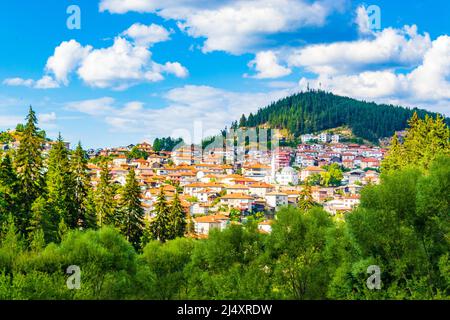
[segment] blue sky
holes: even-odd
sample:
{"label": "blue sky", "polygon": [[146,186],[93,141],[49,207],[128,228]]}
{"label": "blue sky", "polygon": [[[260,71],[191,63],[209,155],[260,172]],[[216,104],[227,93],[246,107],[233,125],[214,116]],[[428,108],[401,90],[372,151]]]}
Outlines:
{"label": "blue sky", "polygon": [[[450,3],[444,0],[420,1],[275,0],[194,1],[190,0],[109,0],[29,1],[3,1],[0,13],[0,33],[3,44],[0,56],[0,130],[10,128],[23,119],[28,105],[33,105],[39,115],[40,125],[54,138],[60,131],[64,138],[75,144],[79,139],[87,147],[118,146],[171,135],[198,140],[221,129],[243,113],[253,112],[272,101],[310,86],[366,100],[420,107],[450,115],[450,20],[446,16],[450,9]],[[67,29],[67,9],[71,4],[80,7],[81,30]],[[381,13],[379,30],[370,27],[369,22],[375,17],[370,9],[372,5],[378,6]]]}

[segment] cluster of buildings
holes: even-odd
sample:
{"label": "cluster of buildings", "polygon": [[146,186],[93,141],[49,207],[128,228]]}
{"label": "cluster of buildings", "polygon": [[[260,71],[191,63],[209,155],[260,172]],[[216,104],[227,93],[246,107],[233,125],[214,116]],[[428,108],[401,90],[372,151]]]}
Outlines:
{"label": "cluster of buildings", "polygon": [[[256,213],[261,213],[265,218],[258,226],[261,232],[270,232],[272,222],[280,208],[288,205],[297,206],[304,187],[303,183],[312,175],[320,174],[326,171],[326,166],[336,163],[343,168],[343,179],[340,186],[333,187],[316,185],[311,187],[311,194],[314,201],[322,205],[324,209],[332,215],[339,215],[349,211],[359,204],[360,191],[364,185],[379,182],[379,169],[385,150],[378,147],[363,145],[339,143],[331,143],[326,136],[326,143],[302,143],[295,148],[287,147],[278,147],[273,150],[257,150],[210,148],[204,152],[197,146],[184,146],[171,152],[153,152],[150,145],[146,143],[135,146],[149,154],[148,159],[128,159],[126,155],[131,146],[127,147],[100,150],[97,154],[107,156],[114,156],[111,165],[111,174],[115,183],[124,185],[129,168],[134,167],[142,192],[142,203],[148,219],[153,219],[153,207],[162,187],[169,202],[174,196],[175,192],[179,192],[184,207],[194,225],[195,235],[199,237],[206,236],[211,229],[217,228],[222,229],[231,223],[239,223],[230,218],[230,212],[239,213],[241,223]],[[93,185],[98,184],[101,168],[90,162],[89,167]]]}
{"label": "cluster of buildings", "polygon": [[[280,208],[288,205],[297,206],[306,181],[312,176],[324,174],[329,166],[334,163],[343,169],[343,178],[339,186],[326,186],[316,185],[311,187],[311,195],[314,201],[322,206],[329,214],[338,216],[350,211],[359,204],[360,192],[364,185],[379,183],[379,168],[386,151],[381,147],[340,142],[339,135],[322,134],[316,135],[305,135],[301,137],[302,143],[295,147],[276,147],[272,150],[248,146],[234,146],[229,149],[211,146],[203,150],[197,145],[185,145],[177,148],[173,151],[154,152],[150,143],[144,143],[123,147],[94,150],[88,150],[88,157],[109,156],[113,159],[110,165],[110,171],[114,183],[124,186],[129,169],[133,167],[142,190],[142,204],[148,220],[153,218],[153,207],[162,187],[169,202],[178,192],[183,205],[194,226],[195,236],[200,237],[207,236],[210,230],[216,228],[223,229],[231,223],[240,223],[257,213],[265,219],[257,225],[261,232],[270,232],[272,222]],[[99,182],[101,168],[91,160],[88,165],[93,186]],[[128,155],[132,147],[144,151],[149,155],[146,159],[130,159]],[[48,141],[45,145],[46,153],[51,148],[52,142]],[[13,143],[1,147],[5,149],[18,147]],[[240,219],[230,218],[231,211],[234,218],[237,212]]]}

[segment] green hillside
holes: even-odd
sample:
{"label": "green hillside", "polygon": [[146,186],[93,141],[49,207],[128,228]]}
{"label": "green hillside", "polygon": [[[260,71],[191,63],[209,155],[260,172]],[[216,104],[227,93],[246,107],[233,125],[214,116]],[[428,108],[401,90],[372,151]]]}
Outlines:
{"label": "green hillside", "polygon": [[[302,134],[317,132],[342,126],[348,126],[356,136],[377,143],[380,138],[392,136],[394,132],[402,130],[407,126],[407,122],[415,111],[421,119],[428,115],[435,117],[437,114],[420,109],[409,109],[404,107],[367,102],[332,94],[327,92],[314,90],[300,93],[287,97],[259,110],[256,114],[243,115],[239,122],[233,123],[232,127],[255,127],[267,124],[270,128],[287,129],[296,137]],[[446,123],[450,125],[450,119],[446,117]]]}

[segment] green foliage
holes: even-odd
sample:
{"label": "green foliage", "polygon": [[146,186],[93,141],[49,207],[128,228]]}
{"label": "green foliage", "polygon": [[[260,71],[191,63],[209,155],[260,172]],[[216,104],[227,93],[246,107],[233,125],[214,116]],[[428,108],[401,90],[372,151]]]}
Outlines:
{"label": "green foliage", "polygon": [[147,160],[149,156],[149,155],[147,152],[140,149],[136,146],[132,148],[132,149],[128,154],[127,152],[127,157],[129,160],[132,159],[143,159]]}
{"label": "green foliage", "polygon": [[87,164],[88,162],[86,153],[82,148],[81,143],[79,143],[70,158],[70,164],[73,183],[73,193],[75,209],[75,220],[78,227],[85,228],[95,228],[96,224],[96,217],[90,181]]}
{"label": "green foliage", "polygon": [[[407,125],[407,121],[416,111],[422,119],[426,114],[433,116],[437,115],[424,110],[403,108],[390,105],[379,105],[336,95],[322,91],[311,90],[287,97],[259,110],[256,114],[252,115],[246,120],[244,115],[239,122],[239,127],[253,127],[267,124],[272,128],[287,129],[296,136],[307,133],[317,132],[346,125],[350,127],[355,135],[375,143],[381,138],[393,135],[395,131],[403,130]],[[445,122],[450,123],[448,118]]]}
{"label": "green foliage", "polygon": [[[10,268],[5,268],[5,263],[0,259],[0,299],[111,299],[124,298],[130,293],[126,287],[131,285],[136,273],[136,255],[132,247],[116,230],[105,228],[98,231],[70,232],[66,235],[60,245],[51,244],[44,249],[37,251],[23,252],[15,245],[6,247],[3,243],[0,252],[14,252],[15,261]],[[80,266],[81,276],[80,290],[69,290],[66,285],[67,276],[66,269],[70,265]]]}
{"label": "green foliage", "polygon": [[[363,189],[360,206],[345,216],[344,220],[334,219],[313,202],[310,184],[305,185],[299,200],[299,208],[286,207],[277,212],[270,235],[258,232],[256,220],[263,219],[263,215],[250,217],[245,224],[230,223],[224,231],[212,230],[206,240],[185,239],[187,217],[177,193],[169,204],[162,188],[154,208],[154,219],[145,221],[140,201],[141,192],[133,169],[128,174],[126,184],[120,191],[118,205],[114,198],[115,192],[107,162],[103,163],[99,183],[94,191],[90,186],[85,155],[80,144],[72,154],[65,147],[60,137],[53,147],[48,158],[48,168],[36,164],[43,159],[31,158],[30,163],[17,161],[18,153],[14,159],[14,167],[8,153],[3,157],[0,166],[0,299],[450,299],[450,269],[449,264],[450,240],[450,158],[448,152],[448,129],[441,118],[421,120],[413,116],[404,144],[394,138],[388,161],[389,169],[384,169],[380,185],[368,185]],[[40,156],[38,134],[35,128],[35,117],[30,109],[29,122],[23,129],[22,139],[28,139],[20,153]],[[381,290],[371,290],[366,286],[367,268],[375,264],[381,268]],[[338,185],[342,174],[336,164],[326,168],[328,175],[315,177],[323,185]],[[68,266],[79,266],[81,270],[81,290],[67,289]],[[42,173],[34,170],[39,167],[46,172],[46,185],[32,184],[33,189],[49,192],[30,194],[23,188],[30,176],[41,177]],[[398,152],[406,160],[400,164],[393,156]],[[96,212],[102,229],[94,230]],[[237,212],[231,211],[231,219],[235,220]],[[256,121],[252,114],[246,121]]]}
{"label": "green foliage", "polygon": [[317,206],[317,203],[313,200],[311,185],[308,183],[303,186],[303,187],[298,200],[298,208],[303,211],[305,211],[309,210],[315,206]]}
{"label": "green foliage", "polygon": [[147,244],[141,257],[140,258],[139,279],[141,286],[146,288],[143,298],[160,299],[160,300],[188,298],[187,293],[188,287],[187,285],[188,275],[184,270],[186,266],[190,261],[191,255],[195,244],[195,240],[179,238],[164,244],[158,241],[153,241]]}
{"label": "green foliage", "polygon": [[16,173],[12,165],[12,161],[8,153],[3,158],[0,164],[0,226],[6,219],[9,214],[14,212],[18,213],[20,209],[19,196],[20,196],[19,181]]}
{"label": "green foliage", "polygon": [[49,209],[53,211],[52,215],[55,219],[54,223],[59,223],[61,219],[69,228],[73,228],[78,225],[76,207],[74,196],[74,188],[75,184],[74,177],[70,169],[69,160],[69,150],[67,149],[61,136],[59,136],[49,153],[48,165],[48,169],[46,177]]}
{"label": "green foliage", "polygon": [[21,187],[20,202],[23,208],[17,216],[18,229],[25,234],[29,218],[29,213],[33,203],[42,193],[44,189],[43,163],[42,152],[44,139],[39,134],[37,126],[37,118],[35,113],[30,106],[29,112],[26,118],[27,122],[21,135],[20,143],[15,156],[15,166]]}
{"label": "green foliage", "polygon": [[0,132],[0,144],[8,144],[12,142],[13,140],[13,139],[12,135],[8,132]]}
{"label": "green foliage", "polygon": [[143,235],[144,221],[144,211],[141,202],[141,191],[137,181],[134,169],[131,169],[127,176],[126,183],[122,190],[119,204],[120,210],[120,220],[119,225],[122,232],[126,239],[137,248],[140,246],[141,239]]}
{"label": "green foliage", "polygon": [[239,222],[241,218],[241,211],[239,209],[233,208],[231,208],[229,213],[230,221]]}
{"label": "green foliage", "polygon": [[[383,273],[382,281],[383,297],[398,299],[427,299],[438,298],[442,295],[449,296],[448,285],[439,263],[444,260],[450,249],[450,244],[448,236],[450,231],[450,223],[448,214],[450,210],[449,196],[450,184],[450,157],[443,157],[434,162],[428,174],[424,174],[416,169],[408,168],[385,176],[381,185],[368,187],[363,193],[360,207],[348,215],[346,219],[350,238],[357,254],[352,258],[345,271],[340,271],[348,275],[356,265],[362,265],[366,268],[371,264],[379,265]],[[351,298],[370,298],[373,296],[362,290],[360,285],[359,292]],[[356,287],[355,280],[348,276],[345,281],[347,287]]]}
{"label": "green foliage", "polygon": [[339,165],[336,163],[334,163],[328,166],[324,166],[325,172],[320,173],[320,184],[326,187],[333,186],[338,186],[340,185],[343,178],[343,174],[341,169]]}
{"label": "green foliage", "polygon": [[277,223],[273,227],[273,232],[271,236],[270,249],[275,260],[274,267],[274,273],[276,284],[281,290],[284,298],[295,299],[323,299],[326,295],[327,290],[331,277],[329,270],[331,266],[330,261],[327,256],[328,253],[326,249],[328,234],[333,231],[334,225],[330,217],[326,212],[319,208],[314,208],[306,213],[293,208],[287,208],[282,210],[278,215]]}
{"label": "green foliage", "polygon": [[174,235],[170,227],[171,223],[171,219],[170,208],[168,204],[165,195],[164,190],[161,186],[161,189],[154,207],[153,213],[155,216],[152,221],[150,225],[150,232],[152,235],[152,239],[157,240],[164,242],[170,239],[174,239]]}
{"label": "green foliage", "polygon": [[97,218],[99,226],[101,227],[104,225],[115,225],[116,221],[115,220],[116,206],[114,197],[115,195],[115,191],[111,179],[112,179],[109,168],[108,162],[106,161],[102,163],[100,176],[100,180],[97,186],[95,193],[95,207],[97,214]]}
{"label": "green foliage", "polygon": [[427,115],[422,121],[415,112],[413,116],[408,122],[409,126],[403,144],[400,143],[396,134],[393,137],[391,145],[388,153],[382,164],[384,171],[397,170],[412,164],[422,168],[428,168],[431,162],[440,155],[450,155],[450,129],[446,124],[441,116],[437,115],[435,119]]}
{"label": "green foliage", "polygon": [[237,225],[232,225],[222,232],[215,231],[211,232],[208,240],[200,242],[195,246],[191,256],[191,260],[185,269],[189,277],[188,283],[189,287],[189,296],[193,299],[266,299],[272,297],[270,282],[271,271],[267,264],[267,257],[264,253],[265,237],[254,229],[247,229]]}
{"label": "green foliage", "polygon": [[164,137],[162,138],[156,138],[154,142],[153,143],[153,149],[155,152],[166,151],[172,151],[175,146],[183,142],[182,138],[174,139],[170,137]]}
{"label": "green foliage", "polygon": [[187,222],[186,221],[186,214],[185,210],[182,205],[177,191],[175,194],[173,201],[171,203],[170,208],[170,212],[172,223],[173,232],[175,237],[183,237],[186,231]]}

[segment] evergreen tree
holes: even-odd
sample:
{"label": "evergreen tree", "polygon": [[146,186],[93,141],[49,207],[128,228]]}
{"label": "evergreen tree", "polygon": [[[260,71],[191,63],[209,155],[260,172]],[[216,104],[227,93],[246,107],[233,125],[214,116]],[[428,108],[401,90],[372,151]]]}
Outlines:
{"label": "evergreen tree", "polygon": [[[272,128],[287,129],[296,137],[302,134],[316,132],[343,126],[349,127],[356,136],[378,144],[380,138],[392,136],[395,131],[405,130],[408,121],[416,111],[418,118],[424,118],[427,114],[435,118],[436,114],[424,110],[414,109],[413,110],[391,105],[379,105],[332,94],[323,91],[311,90],[306,92],[302,92],[282,99],[264,108],[260,109],[257,113],[249,115],[248,120],[243,115],[238,122],[233,122],[232,127],[243,127],[267,125]],[[450,125],[449,118],[442,120]]]}
{"label": "evergreen tree", "polygon": [[74,201],[77,225],[83,229],[95,227],[95,215],[89,203],[92,199],[90,195],[90,178],[88,173],[87,160],[86,154],[81,145],[81,143],[78,143],[77,147],[73,153],[70,162],[74,183]]}
{"label": "evergreen tree", "polygon": [[27,228],[28,236],[28,243],[32,246],[37,244],[41,242],[41,237],[43,236],[45,242],[47,243],[55,241],[58,239],[57,232],[57,228],[59,221],[59,215],[54,211],[49,209],[49,205],[46,198],[41,195],[33,204],[31,210],[31,217]]}
{"label": "evergreen tree", "polygon": [[247,122],[246,118],[244,114],[242,114],[242,115],[239,122],[239,127],[242,128],[240,127],[244,127],[246,126],[246,122]]}
{"label": "evergreen tree", "polygon": [[144,211],[141,202],[141,191],[137,181],[134,169],[131,169],[127,176],[126,183],[122,191],[120,201],[120,211],[121,219],[120,228],[127,240],[135,246],[135,248],[139,247],[140,242],[143,235],[144,223]]}
{"label": "evergreen tree", "polygon": [[440,155],[450,155],[450,129],[444,121],[443,117],[438,114],[436,117],[436,119],[426,116],[423,124],[426,129],[424,133],[424,143],[422,146],[423,150],[422,152],[423,156],[422,160],[420,164],[426,168],[429,168],[431,162],[435,159]]}
{"label": "evergreen tree", "polygon": [[82,222],[81,228],[83,228],[96,229],[99,225],[98,221],[98,217],[96,209],[96,192],[91,186],[88,190],[88,192],[85,205],[86,205],[84,214],[84,218]]}
{"label": "evergreen tree", "polygon": [[46,178],[47,184],[48,200],[49,208],[52,212],[52,215],[58,219],[53,222],[58,223],[62,219],[69,228],[75,228],[77,225],[77,214],[75,209],[74,188],[74,176],[70,170],[69,155],[69,150],[67,149],[60,134],[58,138],[49,153],[48,166],[48,170]]}
{"label": "evergreen tree", "polygon": [[150,225],[150,232],[152,235],[153,239],[158,240],[161,242],[166,242],[166,241],[174,238],[171,226],[170,212],[170,208],[168,205],[163,188],[162,187],[156,201],[153,212],[155,216]]}
{"label": "evergreen tree", "polygon": [[173,201],[171,202],[170,211],[172,223],[173,232],[176,238],[177,237],[183,237],[186,231],[186,215],[185,210],[182,205],[177,191],[175,194]]}
{"label": "evergreen tree", "polygon": [[310,184],[306,183],[303,187],[299,197],[298,204],[299,209],[303,211],[307,211],[317,205],[313,198],[312,193],[312,188]]}
{"label": "evergreen tree", "polygon": [[392,138],[388,153],[387,154],[383,161],[382,166],[383,170],[397,170],[403,166],[404,161],[403,148],[398,139],[398,137],[396,133]]}
{"label": "evergreen tree", "polygon": [[16,214],[19,210],[19,183],[16,172],[14,170],[9,154],[6,154],[2,160],[0,164],[0,224],[5,221],[10,212]]}
{"label": "evergreen tree", "polygon": [[6,223],[2,227],[1,231],[0,244],[0,254],[3,272],[11,273],[12,270],[17,261],[17,256],[23,251],[24,247],[21,235],[19,231],[16,226],[14,217],[10,214],[7,219]]}
{"label": "evergreen tree", "polygon": [[17,227],[21,232],[25,232],[31,207],[33,203],[41,194],[44,189],[43,166],[42,149],[43,151],[43,139],[37,127],[37,117],[31,106],[30,107],[29,112],[26,118],[27,122],[21,135],[20,139],[20,143],[15,156],[15,168],[17,172],[20,183],[21,192],[20,199],[23,208],[18,216],[18,222]]}
{"label": "evergreen tree", "polygon": [[446,124],[441,116],[437,115],[435,120],[427,115],[424,120],[420,119],[415,112],[413,116],[408,122],[409,126],[406,133],[403,144],[400,144],[396,136],[393,137],[389,151],[382,164],[383,171],[396,170],[401,169],[408,165],[416,166],[424,169],[428,169],[430,163],[440,155],[450,155],[450,129]]}
{"label": "evergreen tree", "polygon": [[98,223],[100,227],[107,225],[115,225],[115,219],[114,215],[116,209],[114,195],[115,197],[115,191],[112,184],[111,179],[112,180],[107,160],[101,164],[100,180],[97,186],[95,193],[95,206],[97,214]]}

